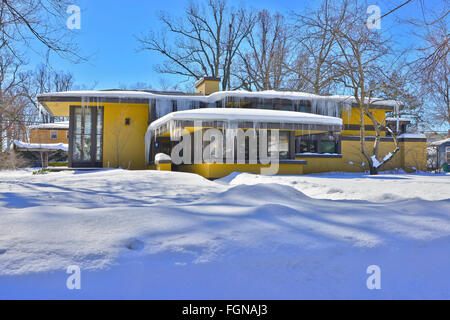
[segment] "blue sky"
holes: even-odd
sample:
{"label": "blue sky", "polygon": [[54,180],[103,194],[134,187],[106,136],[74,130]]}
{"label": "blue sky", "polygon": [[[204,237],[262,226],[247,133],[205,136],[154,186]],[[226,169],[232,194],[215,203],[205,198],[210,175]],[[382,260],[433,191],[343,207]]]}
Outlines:
{"label": "blue sky", "polygon": [[[188,4],[187,0],[148,1],[144,0],[113,1],[99,0],[79,0],[73,2],[81,7],[81,30],[75,30],[77,43],[81,50],[81,55],[90,56],[89,61],[81,64],[73,64],[52,54],[50,62],[55,69],[73,72],[77,85],[84,85],[89,87],[96,83],[96,89],[116,88],[123,84],[130,85],[140,82],[147,83],[157,90],[160,78],[165,77],[153,71],[153,66],[162,60],[158,54],[149,51],[139,52],[135,36],[144,34],[150,30],[157,32],[161,27],[156,16],[161,9],[177,16],[182,16],[183,8]],[[260,9],[265,8],[272,12],[287,13],[291,11],[303,11],[308,6],[313,6],[319,3],[314,1],[282,0],[237,1],[231,0],[230,5]],[[402,0],[382,0],[367,3],[379,5],[383,13],[388,11],[404,1]],[[413,16],[418,14],[419,0],[416,0],[401,9],[400,15]],[[31,55],[29,59],[31,68],[43,61],[38,55]],[[166,78],[169,84],[177,82],[177,78]],[[408,31],[399,26],[399,33],[407,35]],[[393,23],[391,17],[388,23]]]}

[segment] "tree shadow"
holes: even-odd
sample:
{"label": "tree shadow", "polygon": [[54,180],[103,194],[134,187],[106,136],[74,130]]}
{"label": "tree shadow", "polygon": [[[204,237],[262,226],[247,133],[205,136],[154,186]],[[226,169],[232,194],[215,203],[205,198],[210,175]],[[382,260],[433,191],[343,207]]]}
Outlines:
{"label": "tree shadow", "polygon": [[29,199],[18,194],[9,192],[5,192],[0,195],[0,202],[4,202],[5,203],[2,207],[9,208],[25,208],[32,207],[40,205],[39,204]]}

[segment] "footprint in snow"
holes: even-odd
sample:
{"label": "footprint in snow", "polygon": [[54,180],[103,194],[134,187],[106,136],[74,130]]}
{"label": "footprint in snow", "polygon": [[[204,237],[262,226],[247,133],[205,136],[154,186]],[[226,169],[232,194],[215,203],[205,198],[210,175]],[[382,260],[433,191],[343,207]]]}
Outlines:
{"label": "footprint in snow", "polygon": [[144,242],[138,239],[130,239],[126,241],[125,246],[127,248],[131,250],[138,251],[142,250],[144,247]]}
{"label": "footprint in snow", "polygon": [[336,188],[330,188],[327,192],[327,194],[342,193],[343,193],[343,190]]}

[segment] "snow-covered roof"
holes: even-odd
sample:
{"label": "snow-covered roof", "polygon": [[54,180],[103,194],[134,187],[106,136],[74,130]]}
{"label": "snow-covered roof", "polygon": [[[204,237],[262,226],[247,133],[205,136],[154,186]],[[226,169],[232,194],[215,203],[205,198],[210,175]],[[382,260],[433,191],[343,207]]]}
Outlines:
{"label": "snow-covered roof", "polygon": [[417,139],[426,139],[426,136],[424,134],[416,133],[404,133],[400,135],[396,138],[400,138]]}
{"label": "snow-covered roof", "polygon": [[57,150],[68,151],[68,144],[59,143],[51,144],[28,143],[22,141],[16,140],[14,140],[14,145],[19,148],[28,149],[38,149],[53,150]]}
{"label": "snow-covered roof", "polygon": [[173,112],[166,115],[161,118],[156,120],[150,124],[149,129],[152,130],[157,128],[164,124],[173,120],[202,121],[220,121],[251,122],[258,122],[271,123],[275,122],[286,123],[297,123],[304,124],[325,125],[342,126],[343,120],[340,118],[313,114],[309,113],[285,111],[276,110],[256,109],[228,108],[203,108],[201,109],[197,109]]}
{"label": "snow-covered roof", "polygon": [[387,116],[386,121],[394,121],[407,122],[411,122],[411,120],[407,118],[397,117],[388,117]]}
{"label": "snow-covered roof", "polygon": [[[353,96],[341,95],[335,95],[323,96],[304,92],[286,91],[278,91],[272,90],[252,92],[243,90],[229,91],[219,91],[206,96],[195,94],[164,94],[156,92],[140,91],[127,91],[115,90],[111,91],[91,90],[89,91],[71,91],[39,94],[38,98],[43,99],[53,97],[73,97],[90,99],[91,98],[108,98],[131,99],[164,99],[183,100],[200,101],[206,103],[213,103],[230,97],[237,98],[250,98],[273,99],[304,100],[320,100],[340,102],[351,104],[357,102]],[[394,100],[387,100],[373,97],[370,101],[373,105],[393,107],[402,105],[402,103]],[[370,99],[366,98],[366,104]]]}
{"label": "snow-covered roof", "polygon": [[45,123],[33,125],[28,126],[29,129],[68,129],[69,127],[69,121],[60,121],[62,122],[46,123]]}
{"label": "snow-covered roof", "polygon": [[437,141],[435,141],[431,143],[430,144],[430,145],[435,146],[439,146],[446,143],[450,143],[450,136],[449,138]]}

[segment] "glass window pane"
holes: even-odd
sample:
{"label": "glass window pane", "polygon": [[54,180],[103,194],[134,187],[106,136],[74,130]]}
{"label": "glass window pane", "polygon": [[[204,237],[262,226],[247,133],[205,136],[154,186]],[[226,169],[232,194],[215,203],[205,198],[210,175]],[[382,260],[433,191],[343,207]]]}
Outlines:
{"label": "glass window pane", "polygon": [[97,135],[97,139],[96,152],[96,161],[101,161],[102,159],[102,137],[101,135]]}
{"label": "glass window pane", "polygon": [[311,107],[303,105],[302,105],[298,107],[300,108],[299,109],[298,111],[300,112],[311,113]]}
{"label": "glass window pane", "polygon": [[291,105],[283,105],[281,106],[280,106],[279,110],[286,111],[295,111],[295,106]]}
{"label": "glass window pane", "polygon": [[91,133],[91,116],[92,108],[86,108],[84,115],[84,133],[88,135]]}
{"label": "glass window pane", "polygon": [[321,141],[321,153],[336,153],[336,143],[333,141]]}
{"label": "glass window pane", "polygon": [[73,160],[78,161],[76,160],[81,160],[81,135],[76,135],[74,136],[73,145]]}
{"label": "glass window pane", "polygon": [[84,138],[84,142],[82,138],[83,155],[83,159],[81,160],[91,160],[91,153],[90,155],[91,147],[91,137],[85,135]]}
{"label": "glass window pane", "polygon": [[259,109],[264,109],[273,110],[273,106],[269,105],[257,105],[256,108]]}
{"label": "glass window pane", "polygon": [[279,146],[279,153],[280,159],[287,159],[289,156],[289,132],[284,131],[279,133],[279,141],[280,139]]}
{"label": "glass window pane", "polygon": [[103,125],[103,109],[101,108],[97,108],[97,134],[101,134]]}
{"label": "glass window pane", "polygon": [[268,153],[270,157],[275,156],[275,155],[278,150],[279,158],[281,159],[285,159],[289,157],[289,132],[279,132],[279,137],[278,141],[276,135],[270,133],[270,137],[268,147]]}
{"label": "glass window pane", "polygon": [[82,124],[81,120],[82,118],[81,108],[76,108],[74,114],[75,119],[74,124],[74,133],[77,134],[81,134],[81,130]]}

